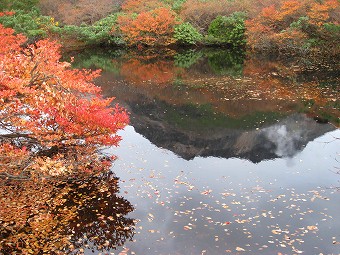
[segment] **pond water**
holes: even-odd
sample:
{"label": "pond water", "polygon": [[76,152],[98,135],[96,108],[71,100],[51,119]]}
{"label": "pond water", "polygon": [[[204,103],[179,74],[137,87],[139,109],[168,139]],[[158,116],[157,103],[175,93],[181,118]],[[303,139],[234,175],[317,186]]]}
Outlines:
{"label": "pond water", "polygon": [[[118,156],[112,170],[119,179],[120,195],[132,204],[134,210],[127,215],[135,222],[133,239],[117,243],[121,245],[102,254],[281,254],[340,254],[340,212],[339,173],[340,162],[339,97],[339,65],[320,63],[311,68],[311,64],[300,59],[281,62],[258,58],[248,59],[239,53],[235,54],[226,50],[188,50],[181,52],[169,50],[161,53],[128,53],[122,50],[86,51],[76,55],[74,67],[102,68],[102,76],[95,81],[103,90],[105,96],[116,97],[116,101],[130,111],[131,123],[121,134],[123,139],[118,148],[113,148],[108,151]],[[101,250],[85,248],[85,254],[98,254]]]}

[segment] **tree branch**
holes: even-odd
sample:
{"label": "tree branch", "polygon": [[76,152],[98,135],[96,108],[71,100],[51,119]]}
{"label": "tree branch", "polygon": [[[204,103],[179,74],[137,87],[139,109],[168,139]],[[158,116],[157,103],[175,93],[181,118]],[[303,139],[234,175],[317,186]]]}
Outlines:
{"label": "tree branch", "polygon": [[10,174],[5,172],[1,172],[0,174],[0,178],[3,178],[15,180],[21,180],[25,181],[26,180],[30,180],[31,178],[27,176],[17,175],[12,175]]}

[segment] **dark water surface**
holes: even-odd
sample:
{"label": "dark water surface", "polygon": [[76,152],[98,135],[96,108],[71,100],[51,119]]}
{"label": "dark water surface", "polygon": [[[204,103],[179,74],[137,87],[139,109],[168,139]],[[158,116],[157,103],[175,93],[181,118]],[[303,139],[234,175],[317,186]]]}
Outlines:
{"label": "dark water surface", "polygon": [[[287,254],[340,254],[340,193],[336,187],[340,186],[340,175],[336,173],[340,166],[340,131],[336,127],[339,123],[339,66],[320,63],[312,68],[309,62],[295,59],[285,63],[262,59],[245,59],[242,55],[223,50],[188,50],[180,53],[169,50],[160,54],[148,53],[143,55],[121,51],[85,52],[76,56],[74,66],[103,69],[102,76],[95,82],[103,88],[105,96],[115,96],[117,102],[127,108],[131,115],[131,124],[121,134],[123,138],[120,147],[109,150],[119,157],[111,170],[119,177],[120,195],[132,204],[134,209],[127,217],[134,219],[135,229],[132,241],[124,240],[117,249],[108,251],[103,254]],[[85,246],[85,254],[100,253],[96,248],[92,251]]]}

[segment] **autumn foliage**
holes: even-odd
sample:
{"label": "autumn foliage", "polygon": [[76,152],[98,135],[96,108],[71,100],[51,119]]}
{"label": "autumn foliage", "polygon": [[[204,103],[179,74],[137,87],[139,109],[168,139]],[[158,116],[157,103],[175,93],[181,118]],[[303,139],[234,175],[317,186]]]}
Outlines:
{"label": "autumn foliage", "polygon": [[329,0],[322,3],[316,2],[315,2],[311,5],[309,10],[308,10],[307,14],[310,19],[312,24],[319,26],[321,26],[326,22],[330,20],[332,11],[338,10],[339,12],[339,1],[335,0]]}
{"label": "autumn foliage", "polygon": [[165,6],[162,2],[154,1],[149,2],[129,0],[122,6],[123,10],[127,10],[127,13],[118,18],[118,25],[128,44],[142,44],[151,46],[156,45],[168,45],[176,41],[173,37],[174,27],[178,23],[176,19],[176,14],[170,8]]}
{"label": "autumn foliage", "polygon": [[[334,34],[326,29],[327,24],[334,27],[339,27],[339,19],[333,14],[339,11],[339,2],[336,0],[330,0],[319,2],[312,0],[287,0],[281,2],[279,6],[271,5],[263,8],[259,15],[253,19],[248,20],[246,24],[248,44],[253,50],[267,50],[271,51],[275,50],[284,51],[290,50],[292,51],[308,49],[313,43],[319,46],[326,45],[328,48],[340,35],[336,36],[336,31]],[[336,38],[329,39],[335,36]]]}
{"label": "autumn foliage", "polygon": [[106,99],[101,97],[99,88],[91,82],[99,75],[99,71],[72,70],[69,63],[60,61],[60,46],[55,42],[47,40],[42,40],[30,45],[22,46],[27,39],[21,35],[14,35],[13,29],[5,28],[0,24],[0,152],[0,175],[21,178],[69,174],[79,174],[100,170],[110,165],[107,159],[102,159],[98,152],[101,146],[118,145],[120,138],[115,132],[125,127],[128,122],[128,115],[120,106],[111,107],[112,98]]}
{"label": "autumn foliage", "polygon": [[[252,51],[280,54],[296,54],[302,56],[313,56],[317,54],[330,57],[339,54],[340,50],[337,43],[340,39],[340,9],[338,0],[240,0],[236,1],[224,0],[119,0],[108,6],[109,0],[102,0],[94,3],[89,0],[79,0],[76,7],[69,3],[61,4],[68,0],[61,0],[56,3],[50,0],[40,1],[33,6],[54,17],[41,16],[38,10],[31,7],[22,9],[27,2],[23,0],[17,0],[21,7],[13,10],[9,0],[7,5],[1,9],[9,14],[14,10],[16,14],[9,17],[0,16],[0,23],[15,29],[17,33],[22,33],[33,39],[50,36],[58,39],[67,47],[78,47],[82,45],[110,45],[139,47],[144,46],[195,45],[224,46],[238,48],[244,48],[245,44]],[[216,25],[217,21],[227,29],[221,29],[212,35],[210,27]],[[239,23],[231,26],[225,26],[235,16],[242,17]],[[93,25],[84,25],[69,26],[64,24],[79,24],[83,21]],[[90,8],[94,13],[89,13]]]}

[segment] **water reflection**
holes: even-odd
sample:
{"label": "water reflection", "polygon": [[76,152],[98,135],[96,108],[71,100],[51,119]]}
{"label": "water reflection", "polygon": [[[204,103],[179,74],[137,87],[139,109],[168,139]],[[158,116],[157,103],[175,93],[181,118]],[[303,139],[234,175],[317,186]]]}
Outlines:
{"label": "water reflection", "polygon": [[330,171],[337,163],[334,158],[338,150],[340,141],[334,141],[334,137],[339,137],[339,130],[328,133],[308,144],[305,149],[291,158],[282,158],[265,161],[255,164],[249,161],[235,158],[229,159],[210,157],[206,158],[200,157],[187,161],[168,151],[157,147],[139,134],[131,126],[124,131],[122,144],[115,153],[120,156],[114,169],[127,182],[121,186],[136,208],[132,215],[139,220],[135,242],[126,244],[129,249],[137,254],[237,254],[240,248],[244,249],[243,254],[255,255],[290,254],[337,254],[339,246],[331,243],[339,240],[339,193],[328,188],[338,184],[339,177]]}
{"label": "water reflection", "polygon": [[[292,114],[272,124],[268,118],[268,123],[261,123],[264,127],[248,129],[249,122],[245,119],[241,119],[240,125],[233,119],[226,120],[225,126],[219,125],[218,121],[206,124],[202,127],[196,123],[189,126],[181,126],[168,120],[165,113],[165,118],[160,118],[161,114],[153,113],[149,115],[141,115],[140,112],[134,112],[132,124],[137,132],[143,135],[150,141],[159,147],[168,149],[185,159],[192,159],[197,156],[201,156],[206,157],[211,156],[227,158],[235,157],[248,159],[254,162],[281,157],[293,156],[304,148],[307,143],[329,131],[333,130],[334,126],[320,124],[302,114]],[[266,120],[266,115],[259,115]]]}
{"label": "water reflection", "polygon": [[6,254],[82,254],[85,249],[101,251],[108,251],[122,245],[128,240],[132,240],[134,233],[134,220],[126,215],[134,210],[130,202],[117,194],[119,190],[118,179],[111,172],[98,177],[90,177],[85,179],[62,181],[43,181],[39,182],[0,180],[0,235],[1,239],[0,246],[0,253]]}
{"label": "water reflection", "polygon": [[[336,89],[340,78],[331,70],[315,69],[313,75],[300,63],[284,63],[267,60],[232,57],[230,52],[209,50],[190,50],[178,53],[170,50],[161,54],[148,53],[138,54],[121,51],[85,53],[79,56],[78,67],[103,67],[103,75],[98,81],[106,96],[115,96],[131,113],[131,125],[122,132],[123,139],[120,147],[110,150],[119,157],[113,169],[124,181],[121,186],[126,195],[137,209],[131,213],[137,221],[135,241],[126,243],[126,253],[137,254],[249,254],[253,255],[292,254],[335,254],[338,250],[339,230],[339,194],[328,188],[338,183],[337,176],[330,171],[338,163],[335,159],[340,141],[328,142],[339,136],[339,130],[327,132],[334,129],[339,117],[339,93]],[[320,76],[317,70],[325,71]]]}
{"label": "water reflection", "polygon": [[324,69],[323,76],[314,76],[322,68],[315,65],[315,73],[311,75],[305,64],[297,61],[281,62],[253,58],[247,60],[243,53],[230,51],[223,49],[218,50],[210,49],[199,50],[190,49],[180,52],[168,50],[160,54],[117,51],[107,52],[85,52],[77,58],[76,67],[103,68],[102,77],[96,82],[101,85],[106,96],[113,96],[130,111],[132,124],[137,132],[141,134],[157,146],[169,149],[185,159],[192,159],[197,156],[236,157],[245,158],[255,162],[278,157],[291,157],[303,149],[306,144],[325,133],[335,128],[331,125],[324,125],[318,122],[338,124],[339,118],[339,92],[336,87],[340,80],[334,69]]}

